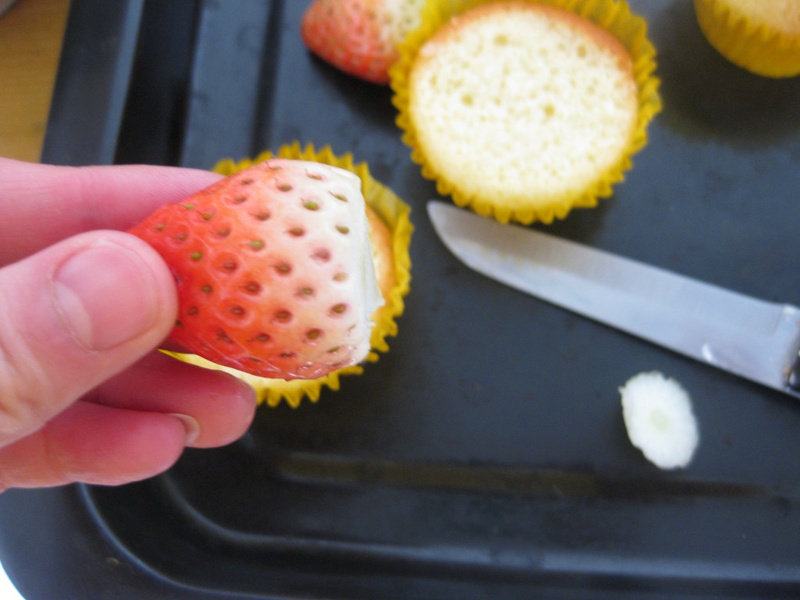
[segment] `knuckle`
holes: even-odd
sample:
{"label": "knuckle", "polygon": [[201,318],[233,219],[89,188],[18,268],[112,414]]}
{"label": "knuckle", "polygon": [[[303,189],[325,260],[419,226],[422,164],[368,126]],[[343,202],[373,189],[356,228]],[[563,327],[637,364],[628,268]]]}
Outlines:
{"label": "knuckle", "polygon": [[47,424],[34,433],[16,441],[0,449],[0,493],[7,489],[38,487],[66,484],[74,481],[69,470],[69,459],[62,456],[63,452],[58,443],[52,440]]}
{"label": "knuckle", "polygon": [[12,335],[0,331],[0,446],[38,428],[46,417],[44,413],[47,405],[46,377],[42,366],[31,353],[25,344]]}

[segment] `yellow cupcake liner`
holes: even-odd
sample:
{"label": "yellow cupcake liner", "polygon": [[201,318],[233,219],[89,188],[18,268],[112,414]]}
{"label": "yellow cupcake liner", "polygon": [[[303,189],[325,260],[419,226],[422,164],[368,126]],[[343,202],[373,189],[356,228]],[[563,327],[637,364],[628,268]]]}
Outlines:
{"label": "yellow cupcake liner", "polygon": [[709,43],[725,58],[738,66],[758,75],[775,78],[791,77],[800,74],[800,28],[794,32],[776,30],[765,23],[758,23],[737,11],[723,0],[694,0],[694,6],[698,24]]}
{"label": "yellow cupcake liner", "polygon": [[476,213],[493,218],[504,223],[515,221],[526,225],[536,221],[550,224],[555,218],[564,219],[573,208],[589,208],[597,206],[598,199],[611,196],[613,186],[624,179],[624,173],[632,168],[632,156],[647,145],[647,125],[661,111],[662,103],[658,91],[660,80],[654,75],[656,68],[656,49],[647,37],[647,23],[643,18],[633,14],[624,0],[520,0],[525,2],[545,4],[568,10],[593,22],[613,34],[630,52],[633,62],[633,73],[637,88],[638,112],[634,128],[627,145],[617,162],[597,180],[578,194],[567,195],[541,206],[528,206],[509,209],[495,206],[491,198],[478,197],[459,188],[457,182],[449,181],[436,171],[421,149],[415,129],[409,114],[409,77],[415,58],[421,47],[434,33],[452,17],[477,6],[498,0],[428,0],[423,10],[420,26],[409,35],[399,48],[400,57],[390,70],[390,84],[393,91],[392,101],[398,112],[396,123],[403,132],[403,141],[411,150],[411,160],[420,165],[423,177],[436,182],[438,194],[451,197],[458,206],[471,208]]}
{"label": "yellow cupcake liner", "polygon": [[[392,234],[392,246],[395,276],[395,282],[389,293],[384,295],[384,305],[376,311],[370,341],[371,348],[365,361],[372,363],[379,361],[379,353],[389,352],[388,337],[398,335],[398,326],[396,320],[404,313],[404,299],[410,290],[411,264],[409,249],[413,228],[410,218],[410,207],[395,195],[393,191],[372,178],[366,163],[354,163],[352,154],[337,156],[328,145],[317,151],[311,143],[303,147],[297,142],[282,147],[275,153],[265,151],[254,158],[241,160],[223,159],[214,166],[213,171],[228,176],[272,157],[316,161],[348,170],[359,176],[362,182],[362,192],[366,202],[385,223]],[[363,365],[356,365],[340,369],[321,378],[310,380],[287,380],[264,378],[220,365],[193,354],[165,352],[175,357],[195,365],[227,372],[250,384],[256,392],[259,403],[274,407],[284,401],[293,408],[297,408],[305,398],[312,402],[317,402],[324,386],[335,391],[340,389],[340,378],[349,375],[359,375],[363,373]]]}

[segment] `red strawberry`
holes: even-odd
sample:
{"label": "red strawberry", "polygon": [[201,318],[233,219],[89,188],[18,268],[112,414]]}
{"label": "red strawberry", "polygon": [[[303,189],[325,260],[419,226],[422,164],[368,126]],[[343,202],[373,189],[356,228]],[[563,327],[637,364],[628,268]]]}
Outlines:
{"label": "red strawberry", "polygon": [[389,82],[388,70],[397,59],[397,46],[404,38],[406,34],[418,26],[421,7],[425,0],[315,0],[305,12],[301,25],[301,36],[307,47],[324,60],[343,71],[375,83],[384,84]]}
{"label": "red strawberry", "polygon": [[362,361],[369,350],[370,317],[381,302],[370,252],[364,202],[358,177],[349,171],[314,162],[272,159],[230,176],[176,204],[165,205],[130,231],[152,245],[171,267],[176,280],[179,299],[179,317],[170,337],[184,349],[218,363],[267,378],[319,378],[330,371]]}

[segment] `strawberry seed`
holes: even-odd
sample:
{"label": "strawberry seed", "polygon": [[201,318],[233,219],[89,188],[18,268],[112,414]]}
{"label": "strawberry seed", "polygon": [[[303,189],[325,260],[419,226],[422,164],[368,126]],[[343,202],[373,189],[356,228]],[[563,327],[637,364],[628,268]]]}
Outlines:
{"label": "strawberry seed", "polygon": [[290,264],[285,262],[283,262],[278,264],[274,267],[276,271],[279,275],[287,275],[291,273],[292,268]]}
{"label": "strawberry seed", "polygon": [[251,281],[246,284],[243,287],[246,293],[253,295],[257,295],[261,291],[262,287],[257,281]]}
{"label": "strawberry seed", "polygon": [[219,329],[217,332],[217,338],[221,341],[227,343],[234,343],[233,341],[223,329]]}
{"label": "strawberry seed", "polygon": [[292,313],[287,310],[278,310],[274,316],[274,320],[282,323],[286,323],[290,321],[292,317]]}
{"label": "strawberry seed", "polygon": [[345,313],[347,309],[347,305],[343,303],[341,303],[334,305],[331,309],[331,313],[334,315],[341,315]]}
{"label": "strawberry seed", "polygon": [[329,261],[331,257],[330,251],[324,248],[314,250],[312,257],[316,261],[324,263]]}

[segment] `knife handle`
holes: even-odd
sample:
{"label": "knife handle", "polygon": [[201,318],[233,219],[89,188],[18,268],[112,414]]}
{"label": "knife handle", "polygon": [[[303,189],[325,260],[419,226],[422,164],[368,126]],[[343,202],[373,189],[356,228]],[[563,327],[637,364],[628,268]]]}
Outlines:
{"label": "knife handle", "polygon": [[800,393],[800,351],[798,351],[793,364],[788,375],[787,380],[787,385],[789,389],[795,392]]}

